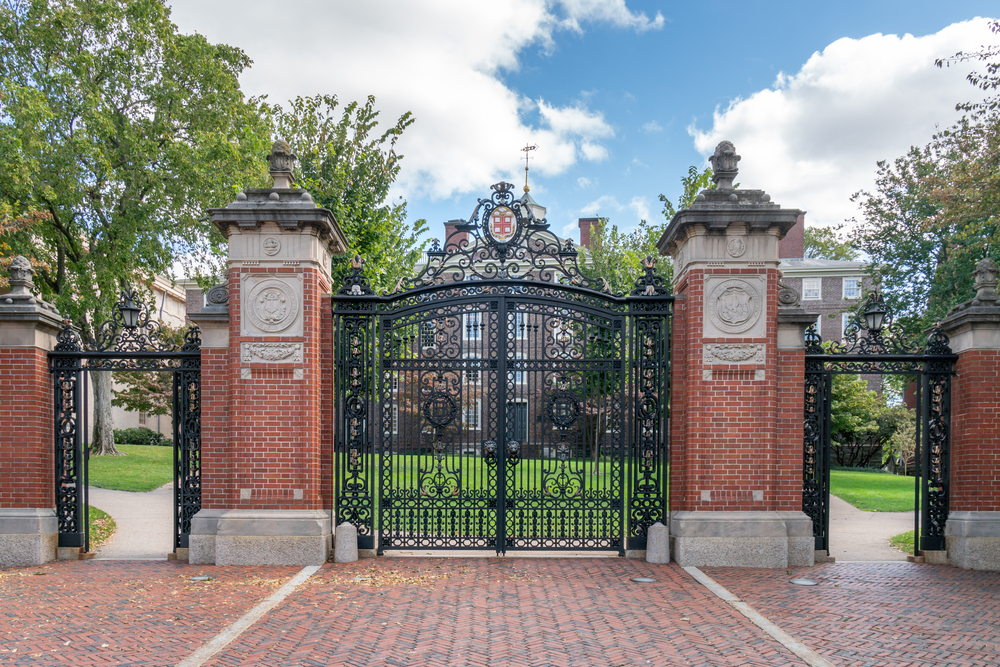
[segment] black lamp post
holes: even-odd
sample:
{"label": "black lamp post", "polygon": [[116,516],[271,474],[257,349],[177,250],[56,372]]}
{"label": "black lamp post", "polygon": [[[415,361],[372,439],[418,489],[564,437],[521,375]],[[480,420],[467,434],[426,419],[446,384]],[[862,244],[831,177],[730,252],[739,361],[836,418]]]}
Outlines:
{"label": "black lamp post", "polygon": [[135,297],[131,290],[126,290],[122,292],[122,297],[118,305],[118,309],[122,316],[124,326],[129,329],[133,329],[137,327],[141,311],[141,309],[135,302]]}

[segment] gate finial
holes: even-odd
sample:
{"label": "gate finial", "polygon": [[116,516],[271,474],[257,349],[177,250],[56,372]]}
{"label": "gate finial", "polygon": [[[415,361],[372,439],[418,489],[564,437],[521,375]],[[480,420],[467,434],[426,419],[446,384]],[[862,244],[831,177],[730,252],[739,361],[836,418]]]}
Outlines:
{"label": "gate finial", "polygon": [[271,152],[268,156],[269,172],[274,181],[273,188],[277,189],[284,188],[291,188],[294,181],[293,169],[296,158],[288,142],[282,139],[277,139],[272,146]]}
{"label": "gate finial", "polygon": [[717,189],[722,190],[733,189],[733,181],[738,174],[738,163],[742,157],[737,154],[734,144],[728,140],[724,140],[717,145],[713,155],[709,159],[713,168],[713,175],[712,179],[717,185]]}

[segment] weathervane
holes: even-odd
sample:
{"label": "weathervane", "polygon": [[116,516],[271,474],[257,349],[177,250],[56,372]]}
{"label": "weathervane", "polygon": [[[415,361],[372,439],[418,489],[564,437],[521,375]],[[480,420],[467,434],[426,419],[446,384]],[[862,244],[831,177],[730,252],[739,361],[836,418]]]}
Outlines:
{"label": "weathervane", "polygon": [[538,149],[538,145],[529,145],[525,144],[527,145],[519,150],[525,153],[525,184],[523,189],[525,193],[529,193],[528,178],[528,170],[529,172],[528,162],[530,155],[530,151]]}

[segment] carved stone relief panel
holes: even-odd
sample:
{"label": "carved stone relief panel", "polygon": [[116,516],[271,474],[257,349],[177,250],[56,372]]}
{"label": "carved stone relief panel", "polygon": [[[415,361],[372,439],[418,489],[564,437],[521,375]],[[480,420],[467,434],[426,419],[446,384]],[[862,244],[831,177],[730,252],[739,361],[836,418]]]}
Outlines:
{"label": "carved stone relief panel", "polygon": [[765,354],[766,346],[762,343],[716,343],[714,344],[705,344],[703,348],[703,364],[709,365],[723,364],[727,365],[740,364],[765,364]]}
{"label": "carved stone relief panel", "polygon": [[242,335],[277,336],[300,336],[303,332],[302,303],[303,297],[303,285],[301,275],[290,274],[274,275],[255,275],[251,274],[244,277],[241,293]]}
{"label": "carved stone relief panel", "polygon": [[764,276],[719,276],[708,274],[705,279],[705,293],[703,336],[710,338],[737,337],[760,337],[765,335],[766,285]]}
{"label": "carved stone relief panel", "polygon": [[271,342],[249,343],[243,342],[241,346],[241,359],[243,363],[301,363],[303,356],[303,343],[283,343]]}

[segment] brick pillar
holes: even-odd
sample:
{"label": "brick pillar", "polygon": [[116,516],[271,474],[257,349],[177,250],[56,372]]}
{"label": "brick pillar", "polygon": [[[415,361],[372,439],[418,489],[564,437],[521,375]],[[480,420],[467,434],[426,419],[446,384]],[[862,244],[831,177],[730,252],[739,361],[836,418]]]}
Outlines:
{"label": "brick pillar", "polygon": [[58,524],[54,506],[54,477],[53,390],[48,369],[47,353],[53,349],[62,324],[59,315],[52,306],[36,298],[32,292],[32,270],[26,258],[15,257],[10,266],[11,291],[0,296],[0,425],[0,512],[0,567],[33,566],[49,562],[56,558],[58,541]]}
{"label": "brick pillar", "polygon": [[592,232],[595,231],[600,221],[596,216],[589,218],[579,218],[578,223],[580,238],[580,246],[588,250],[592,249]]}
{"label": "brick pillar", "polygon": [[779,242],[794,224],[802,211],[780,208],[763,191],[732,188],[739,157],[729,142],[721,142],[712,159],[718,189],[702,191],[692,206],[676,214],[659,242],[660,251],[673,257],[678,314],[673,333],[673,368],[670,503],[671,552],[681,565],[778,567],[813,564],[814,550],[811,521],[801,510],[803,341],[804,317],[782,322],[779,316]]}
{"label": "brick pillar", "polygon": [[975,273],[977,297],[954,309],[942,323],[942,330],[949,336],[952,350],[959,355],[951,393],[951,449],[949,455],[950,512],[945,531],[949,564],[968,569],[1000,571],[1000,416],[996,413],[1000,400],[1000,301],[996,295],[997,267],[991,259],[980,261]]}
{"label": "brick pillar", "polygon": [[347,247],[344,237],[330,211],[316,207],[307,191],[291,187],[294,156],[285,142],[277,141],[269,158],[275,188],[245,190],[227,208],[210,210],[212,221],[229,240],[229,281],[206,294],[208,307],[192,319],[204,327],[202,382],[204,398],[203,414],[202,509],[193,519],[189,560],[220,564],[320,564],[327,560],[332,538],[332,506],[329,500],[329,474],[322,469],[333,441],[323,437],[325,412],[333,407],[322,399],[330,376],[323,374],[324,345],[329,345],[329,305],[331,256]]}

